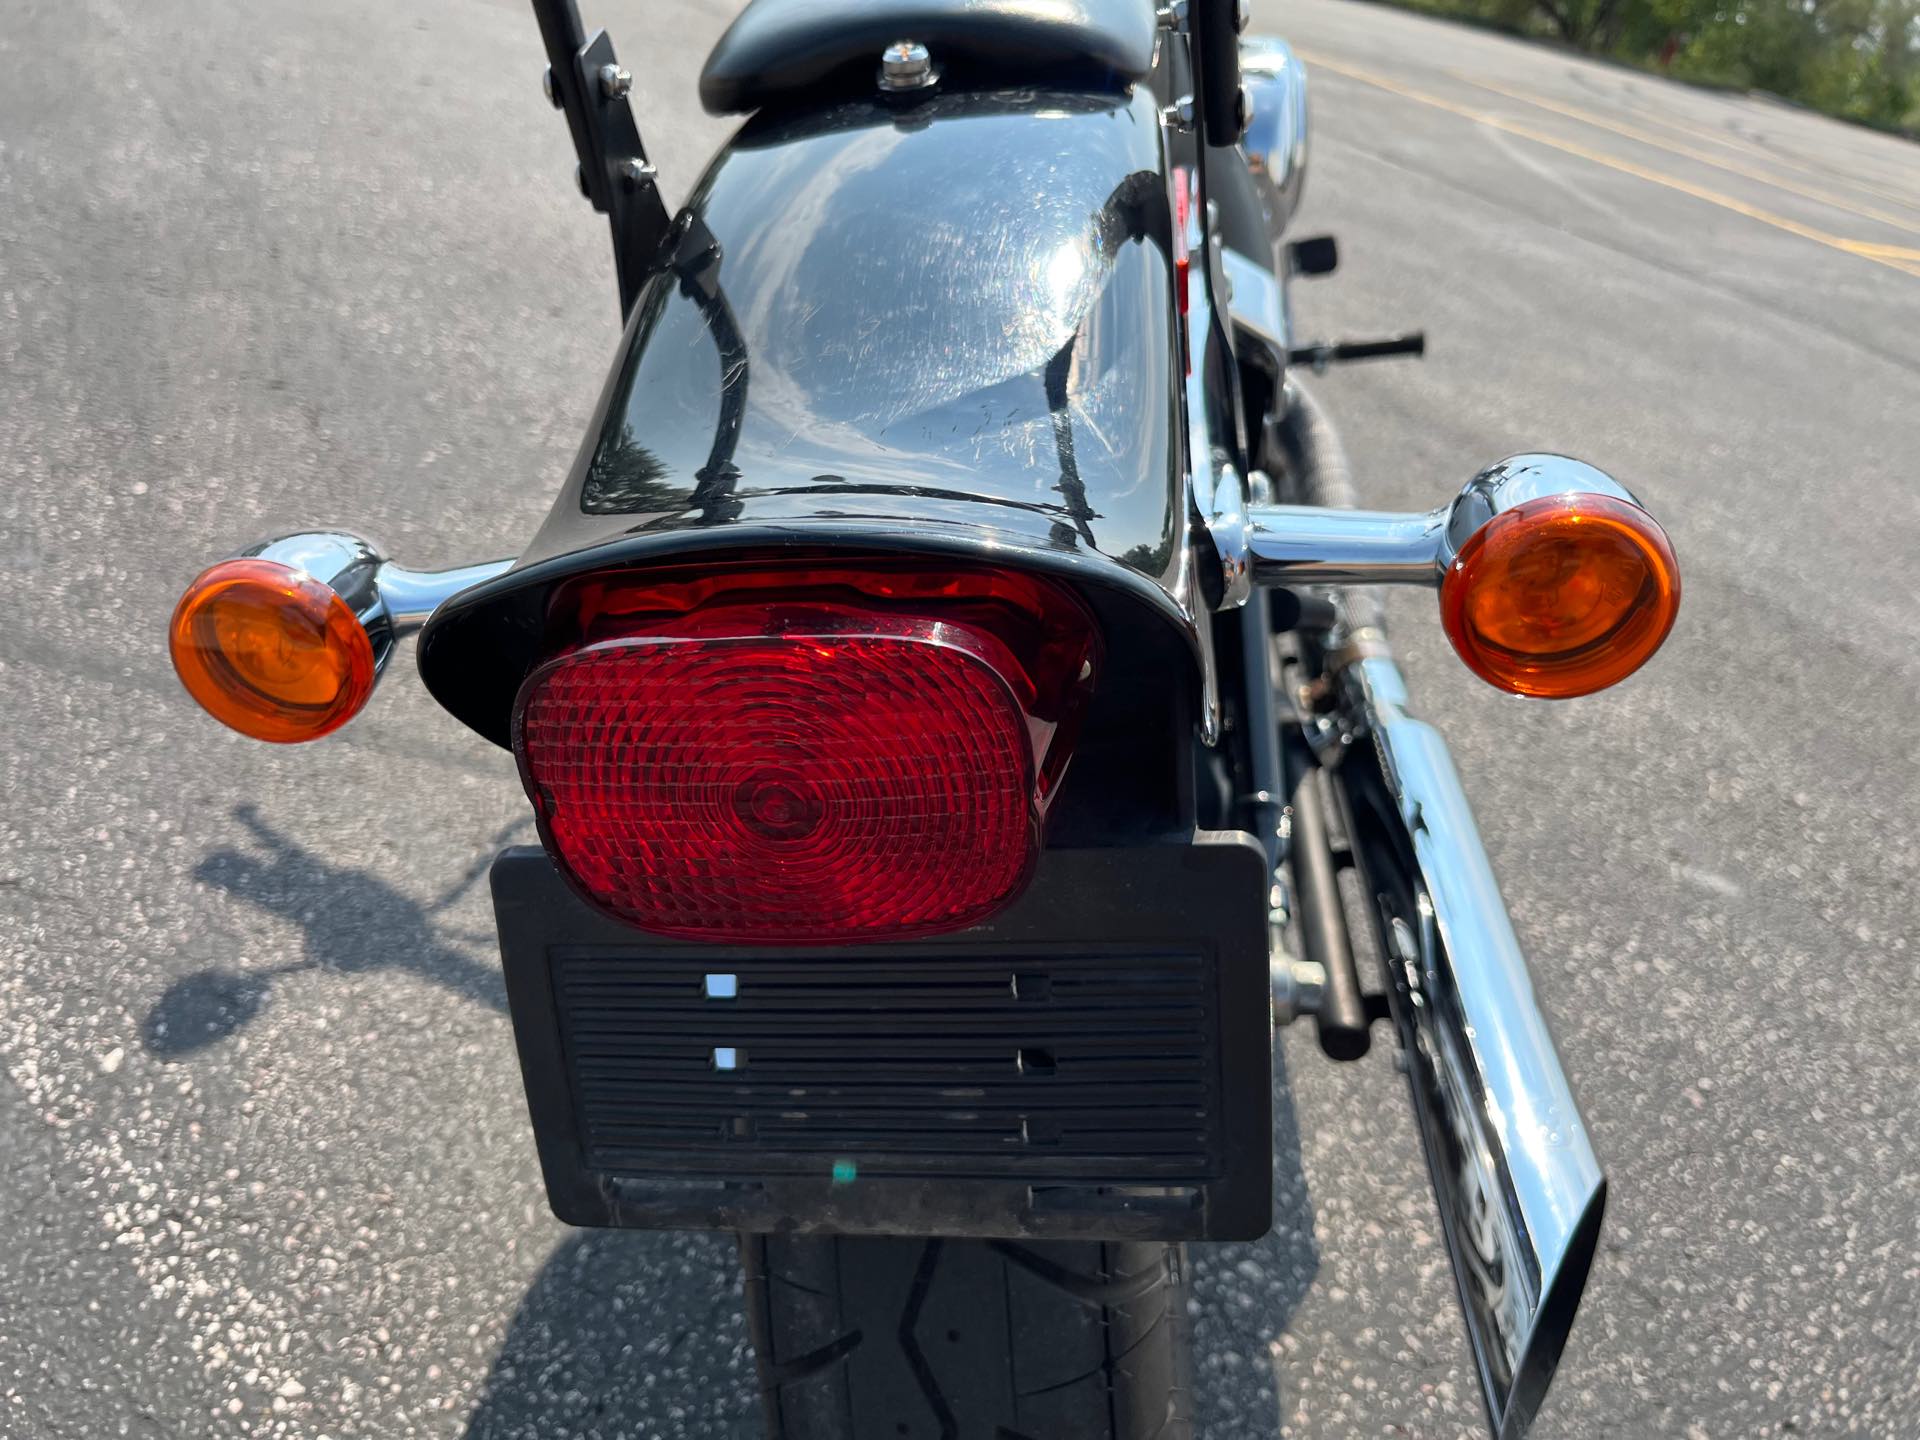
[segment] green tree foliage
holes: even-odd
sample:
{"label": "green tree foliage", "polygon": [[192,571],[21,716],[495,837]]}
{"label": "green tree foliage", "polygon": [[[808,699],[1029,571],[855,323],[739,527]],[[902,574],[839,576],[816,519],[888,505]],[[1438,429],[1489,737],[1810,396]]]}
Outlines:
{"label": "green tree foliage", "polygon": [[1765,91],[1844,118],[1883,128],[1920,134],[1920,0],[1402,0],[1419,8],[1461,15],[1505,29],[1555,38],[1579,48],[1704,83]]}

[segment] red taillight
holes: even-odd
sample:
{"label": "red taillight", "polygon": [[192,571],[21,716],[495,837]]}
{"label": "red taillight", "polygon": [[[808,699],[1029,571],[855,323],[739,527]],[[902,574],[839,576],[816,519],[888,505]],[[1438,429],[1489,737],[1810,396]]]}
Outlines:
{"label": "red taillight", "polygon": [[528,677],[516,707],[515,746],[549,852],[593,904],[651,933],[770,944],[894,938],[969,925],[996,911],[1023,889],[1038,850],[1040,823],[1071,748],[1072,729],[1091,680],[1095,632],[1082,606],[1052,583],[1018,573],[986,570],[930,573],[901,561],[825,567],[815,562],[764,565],[732,573],[681,571],[580,581],[557,599],[558,615],[579,638]]}

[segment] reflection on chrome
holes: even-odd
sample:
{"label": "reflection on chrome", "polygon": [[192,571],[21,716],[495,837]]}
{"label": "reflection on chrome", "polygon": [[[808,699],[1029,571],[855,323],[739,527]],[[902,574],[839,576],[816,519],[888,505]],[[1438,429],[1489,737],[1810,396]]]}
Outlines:
{"label": "reflection on chrome", "polygon": [[333,589],[348,605],[372,640],[377,671],[383,671],[397,640],[421,628],[438,606],[461,592],[507,571],[513,562],[500,560],[441,571],[414,571],[396,565],[373,542],[347,532],[306,532],[263,541],[242,551],[240,556],[266,559],[298,569]]}
{"label": "reflection on chrome", "polygon": [[1404,584],[1437,586],[1464,543],[1493,518],[1531,500],[1551,495],[1601,495],[1643,508],[1633,494],[1606,473],[1582,461],[1555,454],[1525,454],[1509,457],[1481,471],[1447,504],[1427,513],[1350,510],[1300,505],[1258,506],[1248,513],[1246,534],[1255,585],[1330,584]]}
{"label": "reflection on chrome", "polygon": [[1240,61],[1250,109],[1249,123],[1242,145],[1248,166],[1260,190],[1272,240],[1277,246],[1302,195],[1307,165],[1309,119],[1306,72],[1285,41],[1269,36],[1247,35],[1240,42]]}

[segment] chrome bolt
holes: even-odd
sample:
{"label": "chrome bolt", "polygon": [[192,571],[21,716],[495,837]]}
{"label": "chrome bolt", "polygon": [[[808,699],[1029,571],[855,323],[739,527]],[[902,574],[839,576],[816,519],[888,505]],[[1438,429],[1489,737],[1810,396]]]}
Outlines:
{"label": "chrome bolt", "polygon": [[1281,952],[1273,955],[1270,961],[1272,1007],[1277,1024],[1285,1025],[1302,1016],[1316,1014],[1323,1008],[1327,976],[1324,966],[1316,962],[1298,960]]}
{"label": "chrome bolt", "polygon": [[1389,930],[1391,945],[1399,959],[1408,964],[1417,964],[1419,959],[1419,948],[1412,929],[1403,918],[1396,916],[1391,919]]}
{"label": "chrome bolt", "polygon": [[1282,874],[1276,872],[1271,883],[1268,897],[1269,925],[1277,933],[1273,945],[1279,946],[1278,932],[1290,922],[1292,909],[1291,897],[1288,885]]}
{"label": "chrome bolt", "polygon": [[557,88],[553,71],[551,65],[544,70],[542,78],[542,86],[543,92],[552,106],[557,109],[563,107],[563,100]]}
{"label": "chrome bolt", "polygon": [[1161,28],[1171,30],[1177,30],[1185,27],[1188,16],[1188,0],[1171,0],[1171,3],[1161,6],[1155,14]]}
{"label": "chrome bolt", "polygon": [[1184,132],[1192,129],[1195,115],[1193,97],[1187,94],[1162,110],[1163,121],[1169,128]]}
{"label": "chrome bolt", "polygon": [[633,158],[629,158],[621,163],[617,172],[625,185],[631,189],[652,180],[657,176],[657,169],[649,162]]}
{"label": "chrome bolt", "polygon": [[917,41],[901,40],[882,52],[879,80],[881,88],[892,91],[910,91],[932,85],[936,80],[929,50]]}
{"label": "chrome bolt", "polygon": [[602,94],[609,99],[618,99],[627,96],[632,89],[633,77],[632,73],[623,67],[613,64],[608,64],[601,67],[598,73]]}

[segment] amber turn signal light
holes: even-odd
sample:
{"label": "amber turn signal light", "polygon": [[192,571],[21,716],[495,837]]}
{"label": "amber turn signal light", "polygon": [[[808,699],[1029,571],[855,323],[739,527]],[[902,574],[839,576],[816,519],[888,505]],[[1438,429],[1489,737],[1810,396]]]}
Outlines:
{"label": "amber turn signal light", "polygon": [[175,610],[169,629],[173,666],[193,699],[214,718],[250,738],[281,743],[315,740],[342,726],[363,707],[375,687],[378,669],[370,636],[336,591],[297,568],[264,559],[234,559],[211,567],[190,584]]}
{"label": "amber turn signal light", "polygon": [[1663,531],[1645,511],[1627,501],[1597,494],[1561,493],[1526,501],[1493,517],[1463,544],[1442,579],[1440,599],[1444,628],[1467,667],[1498,688],[1519,694],[1547,698],[1572,698],[1602,690],[1630,676],[1659,649],[1676,620],[1682,587],[1674,553]]}

